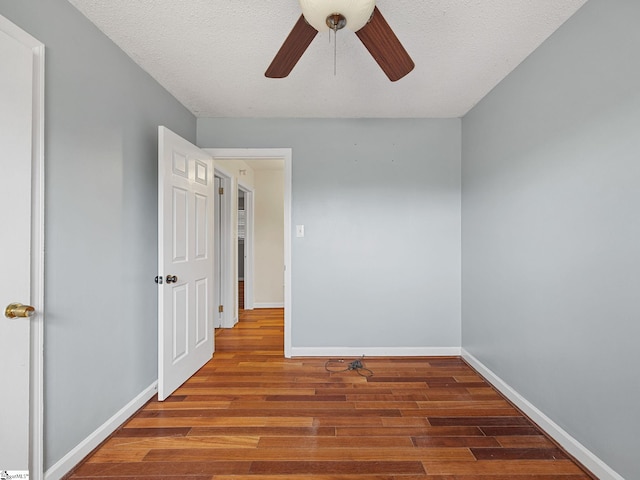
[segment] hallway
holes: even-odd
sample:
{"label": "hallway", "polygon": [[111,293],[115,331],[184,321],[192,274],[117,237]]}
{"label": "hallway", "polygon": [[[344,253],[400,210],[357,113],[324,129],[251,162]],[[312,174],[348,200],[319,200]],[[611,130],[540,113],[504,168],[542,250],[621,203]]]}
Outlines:
{"label": "hallway", "polygon": [[366,358],[361,361],[366,369],[348,369],[354,359],[328,363],[326,358],[283,359],[283,311],[279,309],[241,311],[241,320],[234,329],[217,330],[215,357],[164,402],[151,401],[76,470],[70,479],[163,480],[183,478],[191,480],[272,480],[281,479],[336,480],[481,480],[586,480],[591,478],[459,358]]}

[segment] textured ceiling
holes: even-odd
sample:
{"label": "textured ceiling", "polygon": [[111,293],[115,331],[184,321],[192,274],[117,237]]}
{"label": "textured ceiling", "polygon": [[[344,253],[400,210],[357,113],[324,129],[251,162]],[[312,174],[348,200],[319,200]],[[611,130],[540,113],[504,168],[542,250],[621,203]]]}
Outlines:
{"label": "textured ceiling", "polygon": [[265,79],[264,72],[301,13],[297,0],[188,0],[68,0],[144,69],[198,117],[461,117],[571,16],[587,0],[377,0],[378,7],[416,64],[414,71],[397,82],[390,82],[355,35],[346,29],[337,33],[337,73],[334,77],[334,45],[329,33],[319,34],[288,77],[284,79]]}

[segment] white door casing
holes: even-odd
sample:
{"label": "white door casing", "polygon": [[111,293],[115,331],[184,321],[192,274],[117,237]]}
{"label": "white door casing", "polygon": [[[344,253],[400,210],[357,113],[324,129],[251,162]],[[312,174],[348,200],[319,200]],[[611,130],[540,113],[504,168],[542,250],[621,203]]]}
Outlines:
{"label": "white door casing", "polygon": [[[42,477],[42,329],[44,248],[43,243],[43,171],[44,45],[0,15],[0,63],[3,67],[3,74],[0,78],[0,141],[0,177],[4,181],[0,193],[0,217],[3,221],[3,231],[0,242],[0,269],[3,273],[0,283],[0,384],[3,393],[0,399],[0,469],[19,472],[30,471],[32,480]],[[36,307],[36,315],[29,318],[5,318],[5,309],[9,304],[18,302]]]}
{"label": "white door casing", "polygon": [[221,248],[222,243],[221,240],[221,196],[220,189],[223,188],[220,177],[216,175],[214,178],[214,189],[216,193],[216,201],[214,207],[214,242],[215,246],[214,255],[214,263],[215,267],[213,279],[215,284],[214,293],[214,319],[213,324],[214,328],[219,328],[223,326],[223,312],[218,308],[223,305],[222,277],[223,278],[221,261],[222,257]]}
{"label": "white door casing", "polygon": [[214,349],[213,319],[214,315],[214,257],[213,212],[215,202],[213,158],[163,126],[159,128],[159,205],[159,237],[158,256],[159,295],[158,352],[159,356],[158,377],[158,398],[163,401],[212,357]]}
{"label": "white door casing", "polygon": [[237,312],[236,289],[233,283],[233,275],[232,260],[233,230],[231,226],[232,191],[233,193],[232,176],[228,172],[216,165],[214,160],[214,172],[219,183],[215,188],[222,187],[223,193],[216,196],[217,203],[215,209],[217,217],[215,224],[219,230],[215,232],[216,246],[216,270],[215,270],[217,305],[224,307],[217,318],[216,327],[231,328],[236,324],[238,319]]}

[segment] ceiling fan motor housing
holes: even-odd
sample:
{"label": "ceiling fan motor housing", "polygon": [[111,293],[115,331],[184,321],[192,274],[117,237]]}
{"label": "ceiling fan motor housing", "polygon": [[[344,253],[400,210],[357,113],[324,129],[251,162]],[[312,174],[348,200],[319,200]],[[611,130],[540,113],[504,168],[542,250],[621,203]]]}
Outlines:
{"label": "ceiling fan motor housing", "polygon": [[[356,32],[366,25],[372,15],[375,5],[375,0],[299,0],[302,11],[305,18],[308,23],[319,32],[331,29],[336,30],[345,26],[351,30]],[[343,17],[344,21],[340,20],[336,25],[337,14]],[[343,22],[342,26],[338,25]]]}

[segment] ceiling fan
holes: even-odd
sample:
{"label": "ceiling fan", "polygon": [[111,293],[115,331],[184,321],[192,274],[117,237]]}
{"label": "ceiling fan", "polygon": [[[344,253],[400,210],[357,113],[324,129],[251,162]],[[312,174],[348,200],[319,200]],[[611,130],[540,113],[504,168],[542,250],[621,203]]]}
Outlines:
{"label": "ceiling fan", "polygon": [[319,31],[326,31],[330,29],[336,32],[346,26],[355,33],[391,81],[396,81],[408,74],[416,66],[376,6],[374,0],[300,0],[302,14],[296,23],[265,73],[266,78],[284,78],[290,73]]}

